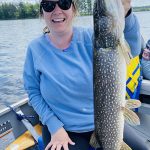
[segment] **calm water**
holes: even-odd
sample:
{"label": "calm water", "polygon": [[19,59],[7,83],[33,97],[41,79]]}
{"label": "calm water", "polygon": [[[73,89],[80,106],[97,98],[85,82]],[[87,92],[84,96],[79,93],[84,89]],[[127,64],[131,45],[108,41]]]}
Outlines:
{"label": "calm water", "polygon": [[[38,36],[42,33],[42,29],[44,25],[43,21],[39,19],[31,19],[29,20],[22,20],[4,21],[0,21],[0,107],[2,107],[2,102],[14,103],[26,97],[28,95],[26,95],[23,87],[22,76],[23,64],[24,62],[27,45],[29,41]],[[143,35],[145,40],[147,40],[150,36],[150,12],[141,12],[136,14],[140,22],[141,27],[141,31]],[[75,21],[75,25],[89,27],[87,26],[92,26],[92,19],[91,15],[86,17],[78,17]]]}

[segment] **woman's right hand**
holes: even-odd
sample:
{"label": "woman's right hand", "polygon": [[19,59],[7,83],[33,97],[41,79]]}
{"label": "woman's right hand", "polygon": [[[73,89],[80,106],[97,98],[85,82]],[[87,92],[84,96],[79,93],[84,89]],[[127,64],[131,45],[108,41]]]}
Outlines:
{"label": "woman's right hand", "polygon": [[50,143],[46,146],[45,150],[49,150],[51,147],[51,150],[61,150],[62,146],[64,150],[69,150],[68,145],[68,144],[75,145],[75,144],[69,137],[67,133],[63,127],[61,128],[57,131],[57,132],[52,135],[51,134],[51,139]]}

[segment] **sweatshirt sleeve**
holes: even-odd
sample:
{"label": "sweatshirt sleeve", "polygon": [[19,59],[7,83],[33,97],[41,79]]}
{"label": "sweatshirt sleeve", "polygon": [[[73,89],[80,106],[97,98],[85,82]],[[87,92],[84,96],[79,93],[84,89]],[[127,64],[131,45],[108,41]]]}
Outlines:
{"label": "sweatshirt sleeve", "polygon": [[63,126],[63,124],[55,115],[52,110],[43,98],[40,91],[40,73],[36,68],[36,60],[34,60],[31,49],[30,50],[30,46],[27,51],[26,60],[25,60],[23,76],[24,82],[24,86],[29,98],[29,103],[34,109],[39,116],[41,121],[42,121],[42,124],[47,125],[48,128],[51,134],[55,133],[57,130]]}
{"label": "sweatshirt sleeve", "polygon": [[131,14],[130,15],[126,17],[125,22],[125,28],[124,30],[125,38],[127,41],[131,49],[131,53],[133,56],[134,57],[140,54],[141,50],[141,40],[140,27],[136,16],[131,12]]}

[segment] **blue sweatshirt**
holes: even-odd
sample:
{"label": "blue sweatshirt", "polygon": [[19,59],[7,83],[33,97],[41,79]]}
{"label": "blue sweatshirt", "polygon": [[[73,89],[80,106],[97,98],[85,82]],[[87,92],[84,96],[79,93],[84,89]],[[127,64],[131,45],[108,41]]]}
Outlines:
{"label": "blue sweatshirt", "polygon": [[[92,131],[94,128],[94,121],[93,98],[93,62],[92,35],[93,33],[91,29],[87,29],[79,27],[78,28],[74,27],[73,32],[73,37],[71,42],[68,48],[62,51],[54,46],[46,34],[34,40],[29,44],[26,57],[24,68],[24,85],[29,97],[29,103],[34,109],[40,117],[43,124],[48,126],[48,128],[51,134],[55,133],[59,128],[64,127],[66,130],[76,132],[83,132]],[[140,54],[139,26],[135,16],[132,14],[126,18],[125,36],[130,44],[132,51],[133,56]]]}

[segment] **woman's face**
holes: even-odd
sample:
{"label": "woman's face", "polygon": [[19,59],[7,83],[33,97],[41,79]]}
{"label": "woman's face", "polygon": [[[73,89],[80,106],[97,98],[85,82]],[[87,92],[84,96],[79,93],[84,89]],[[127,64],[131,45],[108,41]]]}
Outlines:
{"label": "woman's face", "polygon": [[[59,7],[57,3],[53,11],[49,12],[46,12],[43,8],[43,16],[47,26],[48,26],[49,29],[52,34],[58,34],[66,32],[72,31],[72,21],[74,17],[75,13],[74,12],[74,8],[72,4],[71,3],[71,7],[67,10],[64,10]],[[53,0],[54,2],[59,1],[57,0]],[[47,0],[49,1],[51,0]]]}

